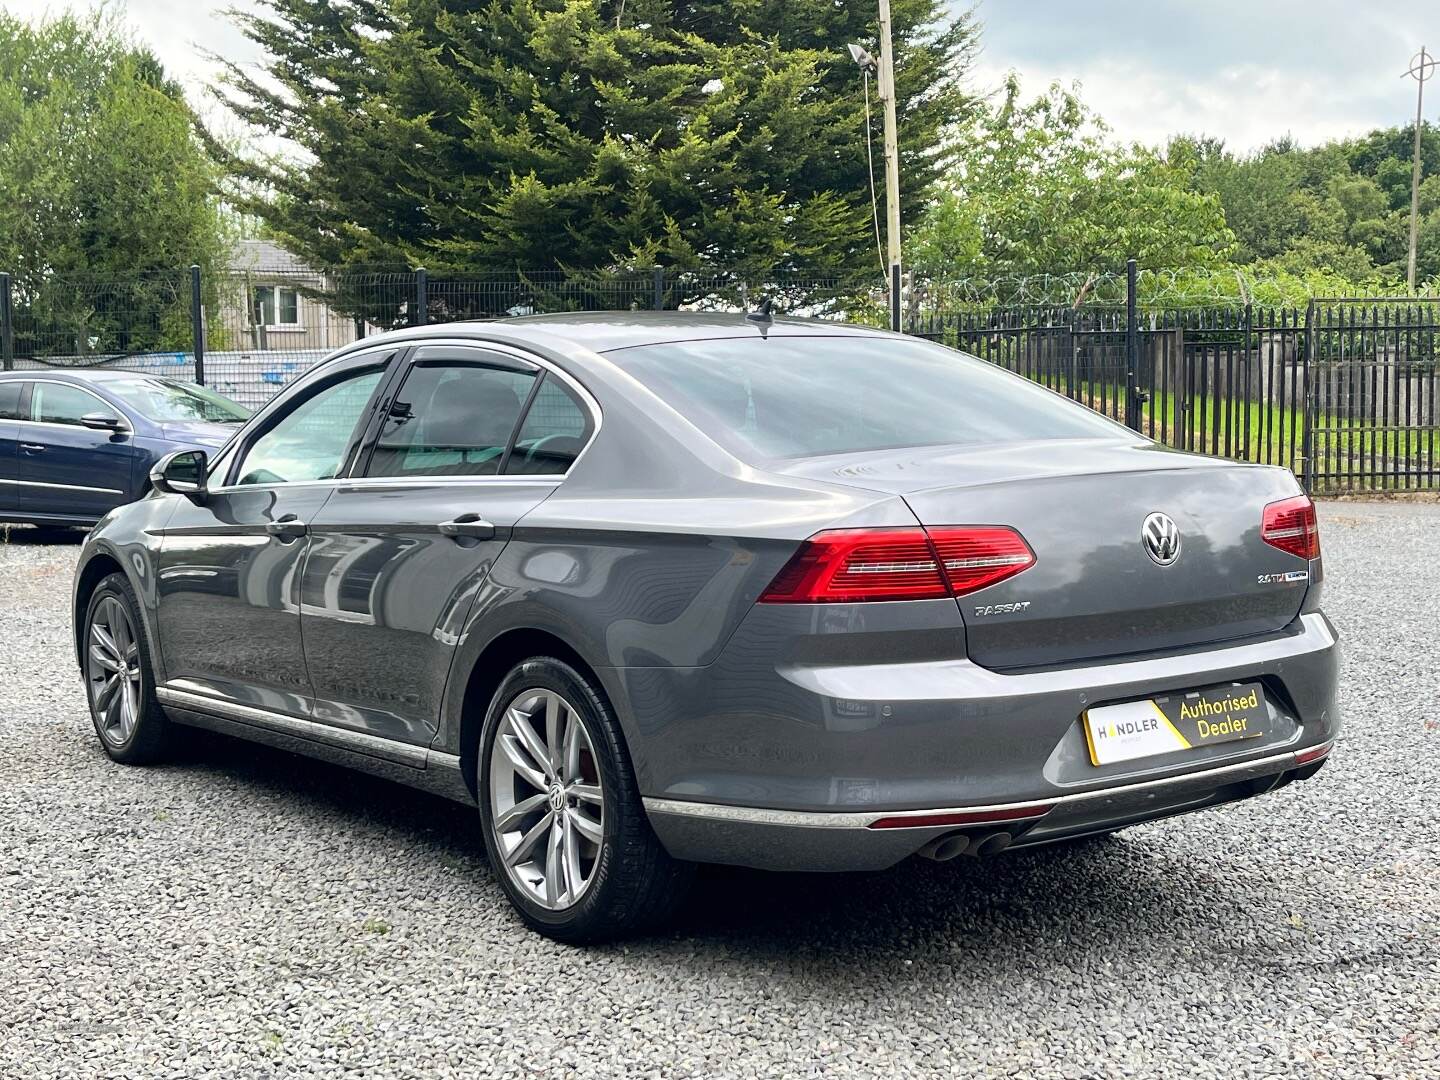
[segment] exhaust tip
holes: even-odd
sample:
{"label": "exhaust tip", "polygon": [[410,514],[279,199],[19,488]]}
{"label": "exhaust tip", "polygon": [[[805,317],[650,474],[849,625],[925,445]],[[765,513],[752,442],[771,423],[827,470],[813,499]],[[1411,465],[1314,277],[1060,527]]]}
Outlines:
{"label": "exhaust tip", "polygon": [[931,840],[919,850],[919,854],[934,861],[941,862],[951,860],[966,852],[970,845],[970,838],[963,833],[956,833]]}
{"label": "exhaust tip", "polygon": [[976,838],[969,848],[970,853],[976,856],[988,856],[1000,853],[1010,845],[1012,838],[1010,832],[998,831]]}

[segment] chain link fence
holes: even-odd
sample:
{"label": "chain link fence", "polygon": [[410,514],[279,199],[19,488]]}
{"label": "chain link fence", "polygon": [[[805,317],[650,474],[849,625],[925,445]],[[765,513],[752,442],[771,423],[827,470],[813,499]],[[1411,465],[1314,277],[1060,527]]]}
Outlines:
{"label": "chain link fence", "polygon": [[330,352],[371,335],[399,327],[572,311],[682,310],[744,311],[767,299],[776,313],[885,325],[950,345],[1023,375],[1178,449],[1288,467],[1314,492],[1440,489],[1440,421],[1435,338],[1440,326],[1440,299],[1312,300],[1304,307],[1253,303],[1254,282],[1220,279],[1214,296],[1196,295],[1193,280],[1129,266],[1125,274],[907,281],[897,293],[882,275],[740,268],[686,271],[663,268],[445,274],[392,266],[315,272],[287,256],[202,275],[198,269],[122,277],[54,277],[31,283],[0,273],[0,356],[6,368],[111,367],[198,381],[254,409]]}

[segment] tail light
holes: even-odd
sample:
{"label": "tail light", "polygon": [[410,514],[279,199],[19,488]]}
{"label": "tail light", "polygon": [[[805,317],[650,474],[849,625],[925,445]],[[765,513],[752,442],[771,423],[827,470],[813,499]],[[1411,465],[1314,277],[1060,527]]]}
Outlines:
{"label": "tail light", "polygon": [[961,596],[988,587],[1024,571],[1036,563],[1034,553],[1018,532],[1008,527],[946,527],[927,530],[939,555],[952,595]]}
{"label": "tail light", "polygon": [[1261,537],[1267,544],[1304,559],[1317,559],[1320,555],[1320,544],[1316,512],[1313,503],[1306,495],[1299,496],[1269,504],[1263,510]]}
{"label": "tail light", "polygon": [[1019,533],[1010,528],[993,526],[832,530],[821,532],[805,541],[759,599],[765,603],[840,603],[891,600],[934,599],[965,595],[1016,575],[1035,563],[1034,554]]}

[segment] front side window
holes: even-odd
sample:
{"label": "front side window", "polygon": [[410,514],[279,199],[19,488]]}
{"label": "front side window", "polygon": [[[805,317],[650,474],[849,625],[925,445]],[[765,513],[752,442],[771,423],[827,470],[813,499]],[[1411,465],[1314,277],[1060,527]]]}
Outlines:
{"label": "front side window", "polygon": [[867,336],[757,337],[707,340],[625,348],[609,352],[606,356],[741,459],[771,460],[932,445],[975,445],[1051,439],[1116,438],[1125,430],[1089,410],[991,364],[933,343]]}
{"label": "front side window", "polygon": [[139,377],[114,381],[106,385],[111,392],[145,416],[159,423],[199,421],[222,423],[239,423],[248,418],[251,412],[236,403],[204,387],[180,383],[160,378]]}
{"label": "front side window", "polygon": [[56,383],[38,382],[33,384],[30,409],[30,419],[45,422],[81,426],[83,416],[96,413],[114,416],[117,410],[89,392],[74,386]]}
{"label": "front side window", "polygon": [[238,483],[242,485],[329,479],[339,476],[357,427],[367,415],[367,406],[383,374],[383,366],[352,373],[314,393],[287,413],[253,442],[245,452],[238,471]]}
{"label": "front side window", "polygon": [[557,377],[547,374],[534,397],[505,468],[506,474],[563,475],[586,445],[593,430],[591,415],[576,394]]}
{"label": "front side window", "polygon": [[534,374],[470,364],[425,364],[411,367],[383,425],[366,473],[373,477],[456,475],[493,475],[498,473],[522,408],[534,384]]}
{"label": "front side window", "polygon": [[253,301],[254,309],[253,320],[256,324],[264,326],[299,326],[299,298],[297,289],[280,286],[260,286],[255,289]]}

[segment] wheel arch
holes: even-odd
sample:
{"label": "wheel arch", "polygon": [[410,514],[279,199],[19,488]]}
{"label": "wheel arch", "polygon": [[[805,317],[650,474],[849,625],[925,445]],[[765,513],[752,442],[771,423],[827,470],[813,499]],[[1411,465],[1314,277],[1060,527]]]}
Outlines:
{"label": "wheel arch", "polygon": [[112,553],[102,550],[93,555],[84,565],[76,579],[72,623],[72,634],[77,665],[83,664],[83,621],[93,593],[104,579],[114,573],[125,573],[124,567]]}
{"label": "wheel arch", "polygon": [[516,664],[533,657],[552,657],[568,664],[591,683],[618,715],[619,711],[611,688],[595,668],[570,644],[552,632],[534,627],[516,627],[499,634],[486,645],[470,666],[460,702],[458,721],[458,751],[463,779],[472,796],[478,796],[477,762],[481,733],[491,700],[502,682]]}

